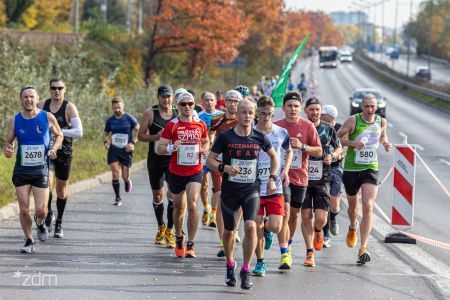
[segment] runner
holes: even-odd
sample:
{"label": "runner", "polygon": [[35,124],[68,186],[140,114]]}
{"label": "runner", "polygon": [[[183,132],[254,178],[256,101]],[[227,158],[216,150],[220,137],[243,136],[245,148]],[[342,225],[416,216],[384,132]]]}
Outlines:
{"label": "runner", "polygon": [[[213,93],[209,92],[204,92],[202,95],[202,103],[204,110],[199,113],[199,118],[207,124],[208,131],[211,124],[212,117],[220,116],[224,114],[224,112],[215,109],[216,101],[216,97]],[[206,159],[202,158],[203,172],[202,184],[201,191],[201,196],[202,202],[204,209],[201,221],[203,225],[210,225],[210,217],[212,210],[208,200],[209,198],[209,176],[208,178],[209,169],[205,165]],[[215,222],[215,219],[212,221]]]}
{"label": "runner", "polygon": [[[278,161],[277,155],[270,142],[264,134],[252,128],[252,123],[255,113],[253,104],[247,100],[241,100],[238,106],[237,113],[238,123],[236,127],[221,134],[214,143],[207,161],[207,166],[212,170],[222,172],[224,176],[222,184],[221,205],[225,230],[223,236],[226,257],[227,272],[225,281],[228,286],[236,286],[235,270],[236,266],[233,255],[235,243],[235,233],[240,207],[243,211],[245,234],[243,245],[243,251],[244,261],[240,273],[241,289],[252,289],[249,267],[256,245],[256,224],[255,220],[259,206],[259,196],[260,180],[257,173],[257,164],[259,153],[263,149],[270,157],[270,170],[269,181],[267,185],[267,194],[270,195],[276,192]],[[216,160],[219,154],[223,154],[223,164]]]}
{"label": "runner", "polygon": [[[257,235],[258,239],[255,252],[257,259],[257,263],[252,273],[256,276],[265,276],[265,271],[264,250],[270,248],[273,240],[273,233],[280,233],[285,215],[285,202],[283,194],[283,184],[286,188],[289,184],[289,178],[288,173],[292,158],[292,151],[287,130],[276,125],[271,122],[275,109],[275,103],[269,96],[262,96],[257,102],[259,114],[258,115],[258,123],[255,127],[255,129],[265,134],[271,143],[278,157],[280,157],[282,149],[286,152],[284,166],[278,173],[276,182],[276,192],[270,195],[266,193],[266,189],[269,179],[270,157],[264,152],[260,152],[258,163],[258,173],[261,181],[260,198],[260,205],[256,221],[258,226],[257,231]],[[264,220],[264,213],[268,218]]]}
{"label": "runner", "polygon": [[225,100],[223,94],[220,90],[217,90],[216,93],[217,104],[216,105],[216,109],[224,112],[225,110]]}
{"label": "runner", "polygon": [[285,197],[290,204],[288,211],[289,215],[288,226],[283,226],[281,233],[279,233],[279,238],[281,257],[279,269],[284,270],[289,270],[292,263],[291,246],[298,223],[298,215],[304,199],[308,183],[307,164],[309,156],[321,157],[322,150],[318,134],[313,124],[300,116],[302,104],[302,99],[300,94],[296,92],[287,92],[283,99],[283,110],[286,118],[274,122],[274,124],[286,129],[289,133],[291,145],[293,149],[293,156],[291,165],[289,171],[289,176],[290,182],[289,187],[285,189]]}
{"label": "runner", "polygon": [[[201,155],[207,156],[209,152],[209,145],[207,128],[205,123],[201,120],[197,121],[193,118],[194,105],[195,105],[194,97],[189,93],[180,93],[177,98],[177,104],[180,115],[176,118],[172,120],[164,127],[157,150],[158,155],[166,153],[171,154],[169,169],[171,174],[169,178],[169,189],[173,196],[174,206],[174,219],[176,238],[176,242],[175,253],[177,257],[195,258],[194,243],[196,233],[198,225],[198,215],[197,202],[201,188],[202,174],[202,170]],[[187,224],[188,230],[188,238],[186,248],[184,247],[185,237],[182,227],[186,208],[187,206],[188,218]],[[182,197],[186,194],[187,197]]]}
{"label": "runner", "polygon": [[56,206],[58,211],[55,225],[54,238],[63,238],[64,235],[62,225],[62,220],[67,201],[67,190],[71,167],[73,149],[72,144],[74,138],[81,138],[83,133],[82,124],[76,106],[72,103],[65,99],[66,86],[64,81],[60,78],[54,78],[50,80],[50,87],[51,99],[39,102],[37,106],[45,111],[50,112],[54,115],[64,135],[62,146],[58,147],[56,159],[50,161],[49,180],[49,188],[48,213],[46,219],[46,224],[50,232],[52,229],[52,225],[55,219],[51,206],[52,198],[53,180],[56,176],[56,191],[57,197]]}
{"label": "runner", "polygon": [[387,121],[383,118],[375,114],[377,107],[377,100],[372,94],[368,94],[363,99],[361,103],[362,112],[349,117],[338,131],[338,135],[341,139],[343,146],[348,146],[347,154],[344,163],[343,181],[346,192],[349,205],[348,211],[350,222],[347,238],[347,246],[351,248],[355,247],[357,240],[357,231],[359,224],[357,219],[358,215],[358,192],[361,188],[362,194],[362,210],[361,229],[360,233],[361,239],[361,245],[358,255],[357,264],[363,264],[370,261],[370,255],[366,248],[372,227],[372,211],[374,203],[376,199],[378,188],[378,167],[377,150],[380,143],[384,146],[385,151],[389,152],[392,148],[392,144],[388,142],[387,131]]}
{"label": "runner", "polygon": [[[47,211],[46,203],[49,191],[48,186],[48,158],[55,159],[57,156],[57,151],[63,140],[63,134],[59,126],[55,117],[51,114],[37,108],[37,104],[39,100],[38,93],[34,87],[25,87],[20,92],[22,111],[10,118],[5,143],[4,153],[7,158],[11,158],[14,154],[14,142],[17,137],[18,144],[15,164],[12,179],[15,188],[20,210],[19,218],[25,237],[25,243],[20,249],[20,253],[30,253],[34,251],[35,244],[32,234],[32,219],[30,213],[30,189],[34,195],[35,208],[35,213],[34,220],[37,226],[37,236],[39,240],[43,242],[47,240],[48,236],[48,231],[45,222]],[[50,147],[50,130],[55,138],[53,145]]]}
{"label": "runner", "polygon": [[[236,126],[238,122],[236,115],[238,102],[242,100],[242,95],[238,92],[234,90],[231,90],[225,93],[225,114],[218,116],[212,118],[209,133],[209,138],[211,145],[215,139],[222,133]],[[220,241],[219,248],[217,255],[219,257],[225,257],[222,237],[224,229],[220,203],[220,197],[222,186],[222,173],[220,172],[211,171],[211,177],[213,186],[212,189],[213,192],[211,204],[212,208],[212,212],[210,218],[210,227],[217,227]],[[222,157],[220,154],[217,158],[217,162],[222,162]]]}
{"label": "runner", "polygon": [[[330,203],[329,216],[327,224],[324,228],[324,247],[331,247],[331,234],[335,235],[335,236],[339,234],[339,227],[336,218],[340,210],[340,195],[344,192],[344,188],[342,178],[343,171],[341,162],[343,158],[343,154],[336,156],[336,159],[332,162],[331,167],[330,190]],[[334,126],[336,133],[342,125],[336,122],[338,111],[336,107],[332,105],[324,105],[323,110],[320,119]]]}
{"label": "runner", "polygon": [[[112,172],[112,184],[115,195],[115,202],[112,204],[119,206],[121,205],[119,175],[121,170],[125,186],[125,190],[128,194],[132,189],[132,186],[130,170],[132,162],[132,156],[137,139],[133,139],[132,134],[132,130],[139,131],[139,125],[135,117],[125,112],[124,111],[124,100],[120,97],[116,97],[112,99],[112,107],[114,114],[106,122],[103,139],[105,149],[108,150],[108,156],[107,160]],[[108,138],[111,133],[111,142],[108,142]]]}
{"label": "runner", "polygon": [[156,151],[160,137],[165,126],[174,118],[178,115],[177,110],[172,108],[173,102],[173,89],[168,85],[162,85],[158,88],[157,95],[158,104],[147,109],[144,113],[140,122],[140,126],[138,132],[138,140],[144,142],[149,142],[149,149],[147,159],[147,166],[153,198],[153,206],[158,225],[158,228],[155,239],[155,244],[166,245],[167,248],[174,248],[175,244],[173,228],[173,201],[169,190],[166,195],[168,201],[167,212],[167,226],[164,220],[164,204],[163,200],[164,188],[164,181],[168,182],[169,178],[169,167],[170,155],[158,155]]}
{"label": "runner", "polygon": [[306,193],[304,202],[301,209],[302,221],[301,227],[306,246],[306,258],[304,262],[304,266],[315,267],[314,250],[319,251],[323,248],[323,241],[322,228],[327,224],[330,199],[330,190],[331,162],[342,153],[342,148],[339,140],[337,137],[335,129],[330,124],[320,120],[322,109],[320,101],[314,97],[307,100],[305,104],[305,112],[309,121],[314,124],[318,133],[323,151],[321,158],[310,157],[308,163],[308,187]]}

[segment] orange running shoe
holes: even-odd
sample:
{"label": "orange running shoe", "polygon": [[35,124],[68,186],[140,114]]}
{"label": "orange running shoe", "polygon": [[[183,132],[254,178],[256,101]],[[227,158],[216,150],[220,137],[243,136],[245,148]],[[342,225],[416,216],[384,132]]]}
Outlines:
{"label": "orange running shoe", "polygon": [[176,237],[176,241],[175,252],[176,256],[180,258],[183,258],[185,255],[186,250],[184,246],[184,235],[180,236],[182,237]]}
{"label": "orange running shoe", "polygon": [[318,232],[314,231],[314,239],[313,244],[314,248],[316,251],[320,251],[323,247],[323,236],[322,231]]}
{"label": "orange running shoe", "polygon": [[357,264],[365,264],[365,263],[370,261],[370,255],[366,248],[367,247],[362,246],[359,251],[358,253],[358,257]]}
{"label": "orange running shoe", "polygon": [[194,249],[194,243],[192,242],[188,242],[187,245],[185,255],[186,258],[196,258],[196,257]]}
{"label": "orange running shoe", "polygon": [[359,225],[357,222],[356,229],[351,229],[350,226],[348,230],[346,242],[348,247],[350,248],[354,248],[357,243],[357,229]]}
{"label": "orange running shoe", "polygon": [[304,266],[310,267],[314,267],[315,266],[314,253],[314,252],[310,251],[312,252],[307,252],[307,254],[304,262]]}

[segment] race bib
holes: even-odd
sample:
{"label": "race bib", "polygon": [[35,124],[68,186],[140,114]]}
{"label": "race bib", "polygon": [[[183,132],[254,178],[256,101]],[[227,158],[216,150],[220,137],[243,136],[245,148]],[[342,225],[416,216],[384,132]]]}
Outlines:
{"label": "race bib", "polygon": [[321,180],[323,175],[323,161],[321,160],[317,161],[309,160],[308,163],[308,179],[311,180],[318,181],[316,180]]}
{"label": "race bib", "polygon": [[291,164],[290,169],[301,169],[301,165],[302,155],[301,151],[297,148],[294,148],[293,151],[293,156]]}
{"label": "race bib", "polygon": [[265,161],[263,162],[259,162],[258,165],[258,173],[259,177],[262,182],[268,181],[270,173],[270,161]]}
{"label": "race bib", "polygon": [[239,168],[239,172],[237,175],[233,176],[229,175],[228,178],[229,181],[239,183],[254,183],[256,180],[257,165],[257,161],[255,159],[253,160],[246,160],[232,159],[231,162],[231,166],[236,166]]}
{"label": "race bib", "polygon": [[356,150],[355,151],[355,162],[356,164],[365,165],[369,165],[376,162],[377,160],[377,152],[378,144],[374,145],[366,145],[364,149],[360,151]]}
{"label": "race bib", "polygon": [[128,134],[116,133],[117,134],[112,134],[111,141],[112,145],[118,148],[124,148],[126,147],[128,143],[129,136]]}
{"label": "race bib", "polygon": [[45,150],[45,146],[43,145],[21,145],[21,165],[24,166],[40,166],[45,164],[46,159]]}
{"label": "race bib", "polygon": [[198,165],[199,163],[199,145],[197,144],[195,145],[180,145],[177,151],[177,161],[179,165],[190,166]]}

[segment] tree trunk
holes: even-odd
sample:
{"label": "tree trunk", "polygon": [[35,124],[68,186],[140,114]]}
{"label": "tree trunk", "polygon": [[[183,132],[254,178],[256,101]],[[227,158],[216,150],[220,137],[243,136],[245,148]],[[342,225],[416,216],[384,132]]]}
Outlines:
{"label": "tree trunk", "polygon": [[[152,29],[149,47],[148,54],[148,58],[146,66],[145,75],[145,81],[147,88],[152,83],[153,79],[153,60],[158,53],[154,51],[155,47],[155,41],[156,35],[158,28],[158,23],[155,23]],[[163,0],[158,0],[155,15],[159,15],[160,13]]]}

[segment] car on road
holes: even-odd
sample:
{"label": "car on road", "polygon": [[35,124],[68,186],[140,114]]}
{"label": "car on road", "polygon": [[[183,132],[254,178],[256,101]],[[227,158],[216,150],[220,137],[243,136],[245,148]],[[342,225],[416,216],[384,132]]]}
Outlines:
{"label": "car on road", "polygon": [[341,52],[339,55],[340,62],[343,63],[352,63],[352,56],[350,52]]}
{"label": "car on road", "polygon": [[415,78],[419,80],[425,80],[430,81],[431,79],[431,73],[430,69],[426,66],[420,66],[416,68],[415,74]]}
{"label": "car on road", "polygon": [[378,90],[371,88],[359,88],[354,91],[353,94],[350,98],[351,103],[350,106],[350,113],[351,115],[362,112],[361,111],[361,104],[363,97],[367,95],[368,94],[373,94],[377,100],[378,106],[376,113],[377,114],[384,118],[386,117],[386,98],[382,96],[380,92]]}

